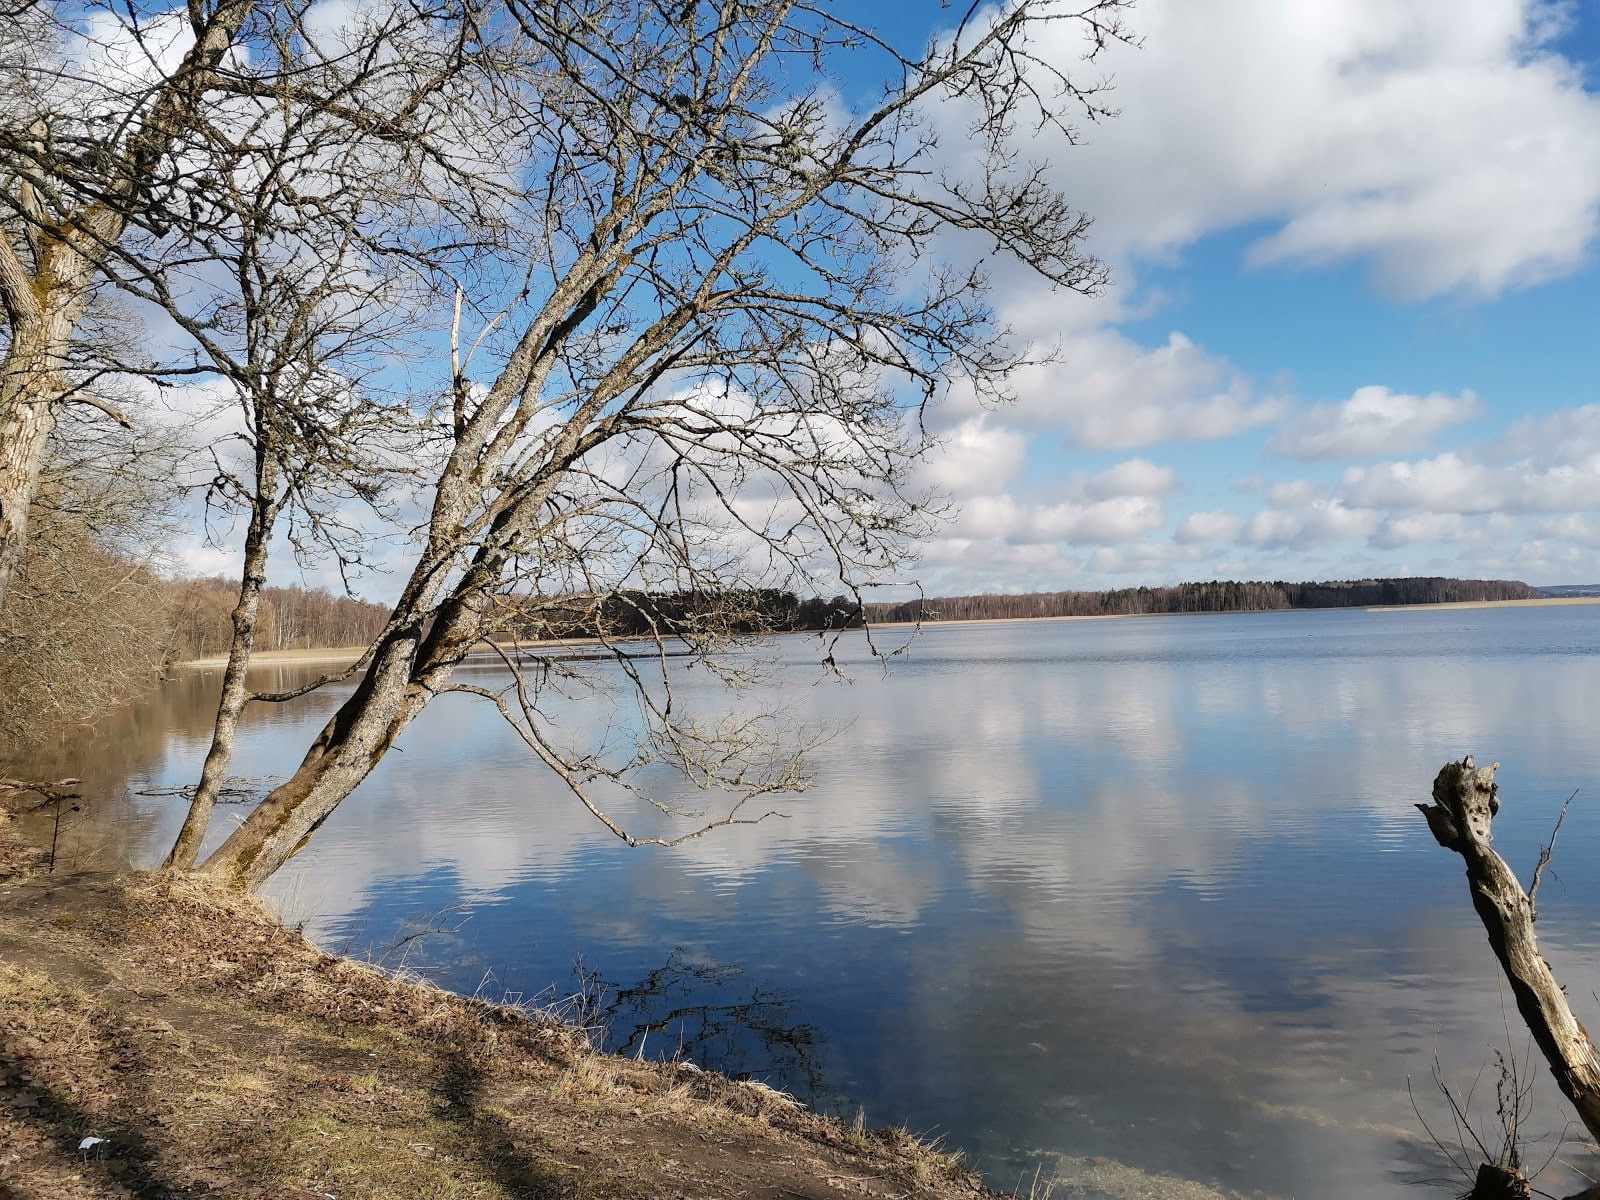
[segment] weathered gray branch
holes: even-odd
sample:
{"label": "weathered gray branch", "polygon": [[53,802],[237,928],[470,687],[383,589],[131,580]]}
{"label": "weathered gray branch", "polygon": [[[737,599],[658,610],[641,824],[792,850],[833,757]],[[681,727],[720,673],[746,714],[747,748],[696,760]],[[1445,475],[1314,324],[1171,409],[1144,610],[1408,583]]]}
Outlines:
{"label": "weathered gray branch", "polygon": [[1418,805],[1439,845],[1458,853],[1465,862],[1472,901],[1514,995],[1519,1012],[1548,1063],[1556,1081],[1593,1137],[1600,1138],[1600,1062],[1590,1035],[1571,1010],[1563,990],[1539,950],[1534,930],[1534,904],[1506,862],[1491,847],[1491,824],[1500,807],[1495,776],[1499,763],[1479,768],[1471,757],[1444,765],[1433,785],[1433,805]]}

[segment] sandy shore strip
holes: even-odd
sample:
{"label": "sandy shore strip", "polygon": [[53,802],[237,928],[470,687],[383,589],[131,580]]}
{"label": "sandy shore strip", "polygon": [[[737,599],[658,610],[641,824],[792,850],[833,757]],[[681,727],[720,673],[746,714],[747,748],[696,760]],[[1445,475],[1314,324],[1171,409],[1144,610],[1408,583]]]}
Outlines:
{"label": "sandy shore strip", "polygon": [[1398,612],[1410,610],[1432,611],[1439,610],[1464,610],[1519,607],[1556,607],[1600,604],[1600,596],[1573,596],[1492,601],[1470,601],[1404,605],[1372,606],[1362,610],[1372,612]]}
{"label": "sandy shore strip", "polygon": [[[254,651],[251,657],[251,667],[318,666],[336,670],[352,666],[368,648],[364,645],[351,647],[293,649]],[[601,644],[595,639],[572,639],[564,641],[525,641],[515,647],[509,644],[504,647],[507,653],[513,653],[519,648],[523,651],[554,648],[572,651],[589,649]],[[171,665],[176,669],[208,670],[225,668],[228,659],[221,655],[177,662]],[[471,657],[493,658],[493,651],[481,646],[473,651]],[[644,640],[640,639],[615,639],[619,641]]]}
{"label": "sandy shore strip", "polygon": [[919,622],[873,622],[872,629],[879,630],[926,626],[1001,625],[1042,622],[1119,620],[1136,618],[1173,616],[1194,617],[1243,614],[1250,615],[1265,613],[1352,611],[1365,612],[1389,612],[1486,609],[1518,607],[1555,607],[1600,604],[1600,596],[1577,596],[1493,601],[1489,600],[1379,606],[1357,606],[1316,608],[1242,609],[1207,611],[1053,615],[1049,616],[963,619],[927,618]]}
{"label": "sandy shore strip", "polygon": [[[282,666],[323,666],[339,670],[355,663],[366,650],[365,646],[351,647],[267,650],[252,652],[251,667]],[[175,668],[202,670],[224,668],[228,658],[224,655],[183,661],[172,664]]]}

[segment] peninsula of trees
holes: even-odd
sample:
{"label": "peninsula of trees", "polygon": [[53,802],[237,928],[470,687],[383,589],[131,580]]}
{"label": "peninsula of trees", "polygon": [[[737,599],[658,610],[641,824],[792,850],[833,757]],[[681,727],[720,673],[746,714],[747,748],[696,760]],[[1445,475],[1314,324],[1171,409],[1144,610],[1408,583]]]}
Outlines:
{"label": "peninsula of trees", "polygon": [[1385,606],[1534,599],[1541,595],[1538,589],[1519,581],[1413,577],[1313,582],[1203,581],[1156,588],[1144,587],[1099,591],[1069,591],[918,599],[896,603],[869,603],[864,610],[872,623],[1246,611]]}

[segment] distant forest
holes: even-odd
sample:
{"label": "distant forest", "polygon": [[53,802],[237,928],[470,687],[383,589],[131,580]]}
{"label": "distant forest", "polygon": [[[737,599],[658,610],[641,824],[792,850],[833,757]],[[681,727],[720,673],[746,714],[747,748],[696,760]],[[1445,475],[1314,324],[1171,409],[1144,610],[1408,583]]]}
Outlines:
{"label": "distant forest", "polygon": [[1519,581],[1414,577],[1315,582],[1213,581],[1185,583],[1169,587],[930,598],[895,603],[883,602],[866,604],[866,615],[871,622],[949,621],[1082,616],[1275,610],[1406,605],[1474,601],[1501,601],[1539,598],[1541,591]]}
{"label": "distant forest", "polygon": [[525,640],[565,639],[591,637],[672,636],[714,631],[722,633],[756,633],[853,628],[861,626],[861,607],[846,597],[800,599],[795,593],[778,589],[742,589],[723,592],[695,591],[653,592],[624,590],[600,596],[527,597],[520,601],[522,616],[513,622],[514,635]]}
{"label": "distant forest", "polygon": [[[1519,581],[1401,578],[1311,583],[1206,581],[1168,587],[955,597],[865,605],[865,614],[871,622],[941,621],[1062,616],[1278,610],[1537,598],[1542,592]],[[731,634],[855,628],[862,624],[862,608],[845,596],[803,598],[780,589],[744,589],[725,593],[620,591],[601,596],[524,598],[521,618],[511,621],[515,636],[528,640],[672,635],[712,630]],[[379,634],[388,612],[385,607],[316,588],[266,588],[255,643],[260,650],[363,645]],[[237,585],[217,577],[166,584],[167,659],[177,661],[226,654]]]}
{"label": "distant forest", "polygon": [[[264,588],[254,643],[255,650],[269,650],[361,646],[371,641],[385,627],[388,607],[319,589],[294,586]],[[169,662],[227,655],[232,632],[231,614],[238,597],[238,581],[216,577],[181,580],[163,585],[169,630],[166,643]]]}

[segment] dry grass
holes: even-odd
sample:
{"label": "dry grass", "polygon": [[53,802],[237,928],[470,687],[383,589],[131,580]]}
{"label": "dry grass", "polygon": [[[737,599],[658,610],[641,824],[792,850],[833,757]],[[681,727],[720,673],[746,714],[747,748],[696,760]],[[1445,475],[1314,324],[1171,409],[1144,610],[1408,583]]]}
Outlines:
{"label": "dry grass", "polygon": [[[534,1013],[456,995],[325,954],[277,922],[260,904],[193,879],[158,876],[13,879],[0,885],[0,1177],[29,1197],[465,1197],[824,1197],[841,1195],[953,1197],[986,1194],[957,1161],[900,1130],[868,1131],[818,1117],[781,1092],[678,1064],[653,1064],[592,1053],[581,1033]],[[76,1147],[90,1136],[108,1140],[84,1155]]]}

